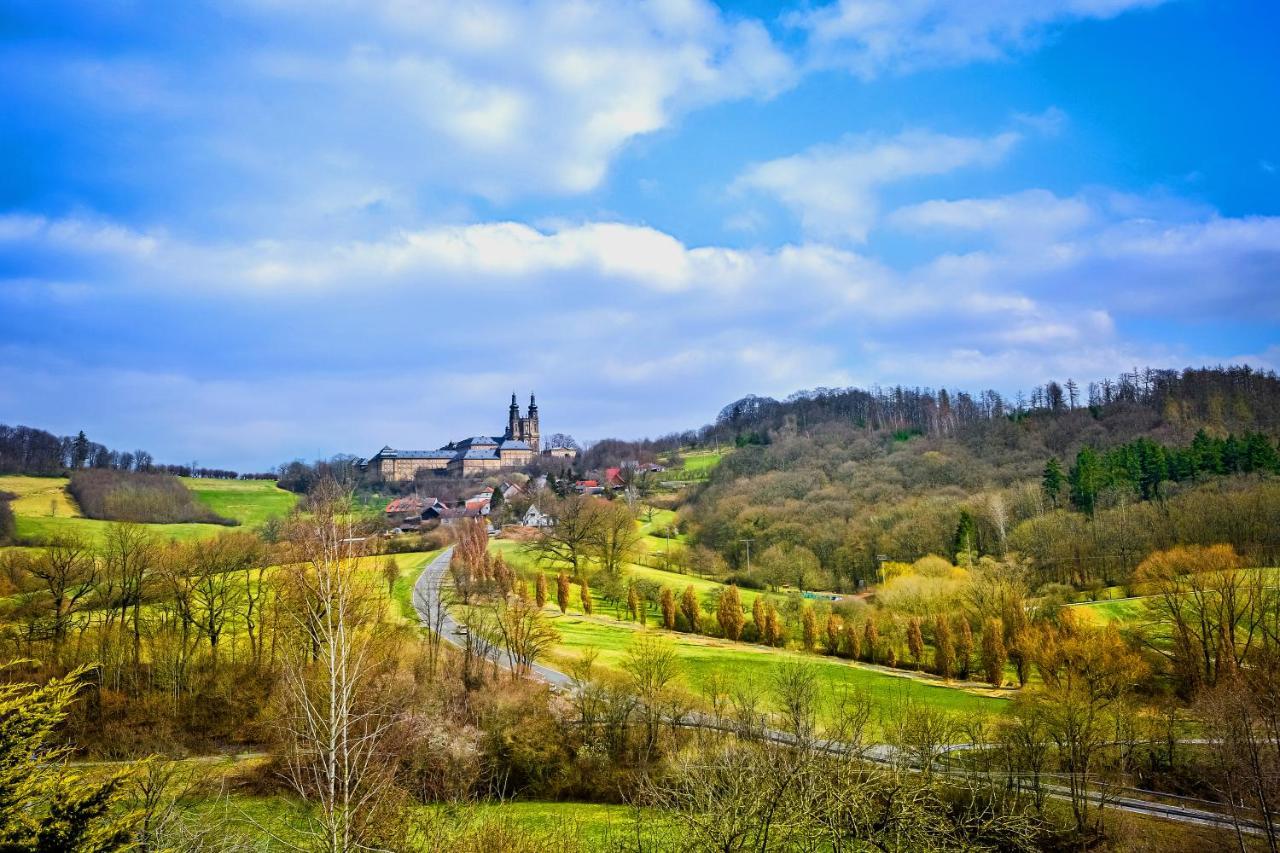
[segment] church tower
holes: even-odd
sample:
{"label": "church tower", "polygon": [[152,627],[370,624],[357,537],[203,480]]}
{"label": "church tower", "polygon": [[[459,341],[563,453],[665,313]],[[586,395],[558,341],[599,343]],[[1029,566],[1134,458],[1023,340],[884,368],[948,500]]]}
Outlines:
{"label": "church tower", "polygon": [[536,453],[541,450],[540,443],[539,418],[535,395],[531,393],[528,413],[526,435],[524,439]]}
{"label": "church tower", "polygon": [[509,440],[520,440],[522,436],[520,413],[515,392],[513,391],[510,405],[507,429],[504,437]]}

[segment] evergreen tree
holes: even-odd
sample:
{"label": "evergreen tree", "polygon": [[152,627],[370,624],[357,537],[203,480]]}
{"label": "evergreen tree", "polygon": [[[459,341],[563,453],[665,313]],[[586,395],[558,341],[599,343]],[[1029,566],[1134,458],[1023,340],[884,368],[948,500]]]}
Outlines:
{"label": "evergreen tree", "polygon": [[1005,666],[1007,659],[1007,654],[1004,642],[1004,629],[1000,619],[992,618],[985,624],[982,637],[982,652],[981,656],[983,669],[986,680],[996,688],[1002,685]]}
{"label": "evergreen tree", "polygon": [[947,621],[942,615],[935,617],[934,632],[935,660],[935,671],[944,678],[949,679],[953,677],[955,668],[955,650],[950,627]]}
{"label": "evergreen tree", "polygon": [[1070,470],[1068,479],[1072,504],[1080,511],[1092,514],[1096,505],[1097,498],[1102,488],[1104,479],[1101,463],[1097,453],[1090,447],[1085,446],[1078,452],[1075,463]]}
{"label": "evergreen tree", "polygon": [[567,609],[569,604],[570,588],[570,580],[566,572],[562,570],[558,575],[557,580],[557,604],[562,613],[567,613]]}
{"label": "evergreen tree", "polygon": [[660,596],[660,607],[662,612],[663,628],[667,630],[675,630],[676,626],[676,605],[673,593],[670,588],[664,586],[661,591]]}
{"label": "evergreen tree", "polygon": [[956,655],[959,677],[965,680],[969,677],[974,644],[972,631],[968,619],[962,615],[958,619],[958,627],[956,644]]}
{"label": "evergreen tree", "polygon": [[682,596],[681,611],[685,618],[690,632],[699,633],[701,629],[701,610],[697,595],[692,585],[688,585]]}
{"label": "evergreen tree", "polygon": [[804,647],[807,651],[813,652],[816,646],[817,634],[817,627],[815,614],[810,606],[805,605],[802,611],[802,639]]}
{"label": "evergreen tree", "polygon": [[728,585],[721,594],[717,606],[716,617],[725,638],[736,641],[740,639],[745,622],[739,590],[735,585]]}
{"label": "evergreen tree", "polygon": [[1047,503],[1053,507],[1058,508],[1065,483],[1065,476],[1060,461],[1055,457],[1051,457],[1046,464],[1042,477],[1042,490]]}
{"label": "evergreen tree", "polygon": [[69,853],[103,853],[131,848],[137,815],[122,813],[120,806],[125,772],[91,778],[71,771],[66,768],[67,748],[53,746],[54,736],[78,690],[83,671],[75,671],[63,679],[55,679],[42,686],[26,684],[0,684],[0,851],[65,851]]}
{"label": "evergreen tree", "polygon": [[840,650],[840,644],[842,635],[843,621],[841,617],[833,612],[828,614],[825,627],[825,642],[827,654],[832,655],[837,655]]}
{"label": "evergreen tree", "polygon": [[916,669],[919,670],[923,655],[924,647],[923,637],[921,627],[921,621],[919,617],[913,617],[909,620],[907,637],[908,649],[912,657],[912,661]]}

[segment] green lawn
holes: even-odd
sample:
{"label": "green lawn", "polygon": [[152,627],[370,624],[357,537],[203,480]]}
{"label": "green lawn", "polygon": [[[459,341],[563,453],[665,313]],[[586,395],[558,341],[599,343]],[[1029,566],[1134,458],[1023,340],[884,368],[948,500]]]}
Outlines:
{"label": "green lawn", "polygon": [[[649,629],[673,640],[682,668],[682,679],[689,689],[696,692],[713,673],[722,673],[733,684],[752,683],[766,694],[773,673],[786,661],[801,661],[811,664],[829,694],[845,689],[861,690],[869,694],[886,714],[909,700],[964,716],[999,713],[1006,707],[1006,699],[945,685],[941,681],[925,680],[905,672],[900,674],[819,655]],[[598,664],[610,668],[619,666],[628,646],[642,629],[633,625],[571,615],[556,615],[551,620],[561,634],[561,645],[553,655],[553,663],[565,666],[591,649],[598,650]]]}
{"label": "green lawn", "polygon": [[[20,538],[37,540],[60,536],[75,536],[97,544],[102,541],[111,522],[85,518],[66,490],[67,478],[48,477],[0,476],[0,490],[19,495],[11,504],[16,518],[17,533]],[[271,481],[213,480],[182,478],[198,499],[224,516],[233,518],[250,527],[257,526],[271,516],[286,514],[295,504],[298,496],[280,489]],[[147,525],[163,538],[183,541],[213,536],[230,528],[220,524],[179,524]]]}
{"label": "green lawn", "polygon": [[[447,841],[458,834],[492,839],[501,845],[501,839],[514,836],[543,845],[545,849],[582,850],[627,849],[618,847],[623,841],[634,843],[637,830],[635,810],[627,806],[576,802],[508,801],[487,803],[443,804],[416,807],[435,838],[421,838],[423,851],[430,849],[433,840]],[[186,811],[225,828],[228,836],[254,840],[255,848],[266,851],[297,849],[289,846],[306,842],[302,832],[312,807],[291,796],[251,796],[237,794],[225,799],[204,798],[187,804]],[[642,810],[638,830],[645,842],[652,844],[675,841],[673,824],[651,809]]]}
{"label": "green lawn", "polygon": [[1085,615],[1095,624],[1117,623],[1122,627],[1134,627],[1148,624],[1153,620],[1147,606],[1148,599],[1143,597],[1083,603],[1070,606],[1072,611]]}
{"label": "green lawn", "polygon": [[413,585],[429,561],[435,558],[441,551],[436,551],[399,554],[394,557],[400,569],[400,575],[392,589],[392,598],[400,618],[413,622],[418,622],[412,600]]}
{"label": "green lawn", "polygon": [[225,517],[233,518],[250,527],[256,527],[272,516],[282,516],[288,514],[297,503],[298,495],[279,488],[273,480],[222,480],[182,478],[182,482],[192,491],[198,500]]}
{"label": "green lawn", "polygon": [[692,451],[681,453],[681,459],[685,461],[684,465],[679,469],[692,476],[705,476],[724,459],[724,451],[713,450],[715,451]]}

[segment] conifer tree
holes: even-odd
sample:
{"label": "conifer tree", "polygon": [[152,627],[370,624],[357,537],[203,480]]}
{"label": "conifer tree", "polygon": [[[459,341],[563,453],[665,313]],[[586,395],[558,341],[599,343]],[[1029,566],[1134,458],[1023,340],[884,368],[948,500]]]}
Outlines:
{"label": "conifer tree", "polygon": [[660,607],[662,612],[663,628],[667,630],[674,630],[676,626],[676,605],[673,593],[670,588],[664,586],[661,591],[660,596]]}
{"label": "conifer tree", "polygon": [[806,604],[802,611],[802,641],[805,649],[811,652],[815,649],[817,640],[817,630],[816,617],[811,607]]}
{"label": "conifer tree", "polygon": [[567,613],[570,591],[570,580],[566,572],[562,570],[557,577],[557,604],[562,613]]}
{"label": "conifer tree", "polygon": [[587,615],[591,615],[593,611],[593,602],[587,578],[584,576],[579,577],[580,591],[580,597],[583,613]]}
{"label": "conifer tree", "polygon": [[908,649],[911,655],[914,666],[919,671],[923,655],[924,645],[921,625],[921,621],[919,617],[913,617],[909,620],[907,637]]}
{"label": "conifer tree", "polygon": [[945,679],[950,679],[954,676],[955,664],[955,654],[954,643],[950,627],[945,617],[940,615],[935,618],[934,630],[935,662],[935,671]]}
{"label": "conifer tree", "polygon": [[701,608],[695,591],[692,585],[688,585],[682,596],[681,611],[685,618],[690,632],[699,633],[701,629]]}
{"label": "conifer tree", "polygon": [[729,585],[723,591],[717,604],[716,616],[722,632],[726,638],[735,641],[740,639],[745,622],[739,591],[735,585]]}
{"label": "conifer tree", "polygon": [[1065,482],[1065,475],[1060,462],[1056,457],[1051,457],[1046,464],[1042,477],[1042,490],[1047,503],[1052,507],[1056,508],[1059,504]]}
{"label": "conifer tree", "polygon": [[548,588],[546,576],[543,572],[539,571],[536,576],[535,595],[535,601],[538,608],[541,609],[546,605],[548,593]]}
{"label": "conifer tree", "polygon": [[80,669],[63,678],[52,680],[42,686],[27,684],[0,684],[0,851],[75,851],[79,853],[101,853],[132,848],[136,815],[120,811],[125,771],[110,775],[89,777],[66,770],[67,749],[54,745],[54,734],[66,716],[85,673]]}
{"label": "conifer tree", "polygon": [[779,618],[778,614],[774,605],[771,602],[766,605],[765,611],[766,633],[768,645],[777,647],[782,645],[784,641],[783,627]]}
{"label": "conifer tree", "polygon": [[825,627],[825,646],[828,655],[838,655],[843,625],[843,619],[837,614],[833,612],[828,614]]}
{"label": "conifer tree", "polygon": [[629,615],[633,621],[641,621],[641,602],[639,592],[635,583],[629,584],[627,604]]}
{"label": "conifer tree", "polygon": [[752,613],[752,619],[756,637],[756,642],[763,643],[767,643],[767,630],[765,604],[764,600],[762,596],[758,596],[753,600]]}
{"label": "conifer tree", "polygon": [[974,648],[974,641],[972,631],[968,619],[962,615],[958,618],[958,627],[956,645],[956,655],[959,678],[966,679],[970,676],[972,656]]}
{"label": "conifer tree", "polygon": [[865,656],[865,660],[871,663],[877,663],[877,654],[879,642],[879,632],[873,616],[869,615],[864,625],[864,638],[863,649]]}
{"label": "conifer tree", "polygon": [[982,648],[981,661],[986,680],[995,687],[999,687],[1003,682],[1003,677],[1007,656],[1003,635],[1004,630],[1000,619],[992,618],[985,623],[982,638]]}

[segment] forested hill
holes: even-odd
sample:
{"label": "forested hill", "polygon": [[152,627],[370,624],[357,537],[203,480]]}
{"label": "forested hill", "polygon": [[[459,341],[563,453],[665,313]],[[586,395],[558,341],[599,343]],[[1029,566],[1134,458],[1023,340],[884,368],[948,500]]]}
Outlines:
{"label": "forested hill", "polygon": [[974,426],[980,429],[994,420],[1041,420],[1046,427],[1064,426],[1060,416],[1085,410],[1093,422],[1102,423],[1123,442],[1160,427],[1191,433],[1201,426],[1222,432],[1280,431],[1280,379],[1272,372],[1237,366],[1183,370],[1137,370],[1082,386],[1074,380],[1053,381],[1010,399],[991,389],[977,393],[916,387],[819,389],[800,391],[782,401],[751,395],[724,407],[715,421],[696,436],[699,441],[746,442],[762,440],[770,431],[788,426],[804,429],[830,422],[848,423],[870,430],[911,430],[924,435],[950,435]]}
{"label": "forested hill", "polygon": [[1233,367],[1178,371],[1144,370],[1085,385],[1052,382],[1010,401],[991,391],[975,394],[914,388],[814,390],[779,401],[751,396],[725,407],[713,425],[678,437],[683,443],[737,445],[705,485],[690,495],[685,510],[698,542],[717,551],[738,569],[746,553],[740,541],[751,539],[753,553],[762,557],[770,548],[811,550],[834,584],[848,588],[875,575],[878,556],[907,561],[929,554],[1005,557],[1014,554],[1030,562],[1040,579],[1079,583],[1122,581],[1147,552],[1176,544],[1230,542],[1256,562],[1280,563],[1280,489],[1275,476],[1280,418],[1280,379],[1270,372]]}

